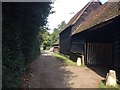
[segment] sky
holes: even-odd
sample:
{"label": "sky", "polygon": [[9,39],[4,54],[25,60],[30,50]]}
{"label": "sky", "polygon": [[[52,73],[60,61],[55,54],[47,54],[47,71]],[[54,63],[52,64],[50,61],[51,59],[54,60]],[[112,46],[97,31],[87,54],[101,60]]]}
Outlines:
{"label": "sky", "polygon": [[[81,9],[91,0],[55,0],[54,4],[50,5],[55,8],[52,9],[52,11],[57,11],[54,13],[49,15],[48,18],[48,20],[49,30],[50,28],[49,32],[52,33],[53,29],[57,27],[57,25],[61,23],[63,21],[65,21],[67,24],[69,20]],[[107,1],[109,0],[100,0],[103,4]]]}

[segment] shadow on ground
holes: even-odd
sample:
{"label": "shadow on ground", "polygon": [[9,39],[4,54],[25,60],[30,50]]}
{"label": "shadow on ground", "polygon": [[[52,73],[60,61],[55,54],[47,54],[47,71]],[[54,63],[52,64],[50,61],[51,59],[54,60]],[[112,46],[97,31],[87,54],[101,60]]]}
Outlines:
{"label": "shadow on ground", "polygon": [[103,66],[91,65],[92,66],[88,65],[86,66],[89,68],[102,77],[105,78],[110,69],[110,66]]}

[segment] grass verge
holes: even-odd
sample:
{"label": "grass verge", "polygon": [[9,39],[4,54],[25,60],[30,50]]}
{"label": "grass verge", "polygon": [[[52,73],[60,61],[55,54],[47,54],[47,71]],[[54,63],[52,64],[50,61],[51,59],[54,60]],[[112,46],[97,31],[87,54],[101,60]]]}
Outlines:
{"label": "grass verge", "polygon": [[61,61],[63,65],[76,65],[76,63],[69,59],[65,56],[60,54],[61,53],[53,53],[53,56],[59,59],[61,60],[59,61]]}

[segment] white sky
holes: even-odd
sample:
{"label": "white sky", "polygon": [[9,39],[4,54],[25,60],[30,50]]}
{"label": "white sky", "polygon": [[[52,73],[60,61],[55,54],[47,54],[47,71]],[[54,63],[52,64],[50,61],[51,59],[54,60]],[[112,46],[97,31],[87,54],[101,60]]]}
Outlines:
{"label": "white sky", "polygon": [[[49,15],[48,19],[48,23],[50,30],[51,28],[50,32],[52,32],[55,27],[57,27],[57,25],[61,23],[63,21],[65,21],[67,24],[69,20],[81,9],[91,0],[57,0],[53,3],[55,4],[50,5],[54,7],[52,10],[53,11],[57,11],[54,13]],[[104,3],[109,0],[99,0],[103,3]]]}

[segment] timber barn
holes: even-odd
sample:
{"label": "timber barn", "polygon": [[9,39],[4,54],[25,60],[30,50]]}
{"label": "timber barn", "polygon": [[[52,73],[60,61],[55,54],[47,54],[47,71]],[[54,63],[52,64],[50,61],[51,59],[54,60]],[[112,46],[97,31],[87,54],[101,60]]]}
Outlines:
{"label": "timber barn", "polygon": [[117,71],[118,78],[120,79],[120,25],[120,2],[106,2],[106,3],[102,5],[91,13],[86,19],[85,21],[81,23],[77,29],[72,32],[71,39],[71,50],[70,48],[71,55],[71,59],[75,61],[76,61],[78,57],[83,58],[84,58],[84,64],[89,65],[94,65],[102,67],[103,66],[110,68],[108,69],[113,69]]}
{"label": "timber barn", "polygon": [[84,7],[71,19],[65,27],[60,33],[60,53],[67,54],[65,55],[70,55],[71,43],[71,36],[72,32],[79,26],[80,22],[81,24],[84,20],[85,21],[86,18],[90,13],[101,5],[101,2],[97,1],[99,2],[94,2],[94,0],[91,0],[93,1],[86,3],[88,4],[84,6],[86,7]]}
{"label": "timber barn", "polygon": [[[66,54],[69,55],[71,60],[76,61],[77,61],[78,56],[79,57],[83,60],[82,63],[89,66],[89,65],[94,66],[96,66],[94,65],[102,67],[104,66],[110,68],[108,69],[112,69],[116,70],[117,74],[117,77],[120,81],[120,25],[120,2],[107,2],[104,4],[102,6],[100,2],[90,2],[87,5],[75,15],[68,23],[65,28],[60,34],[60,53]],[[98,8],[95,8],[91,5],[94,3]],[[91,7],[92,9],[89,8]],[[97,5],[95,4],[97,3]]]}

